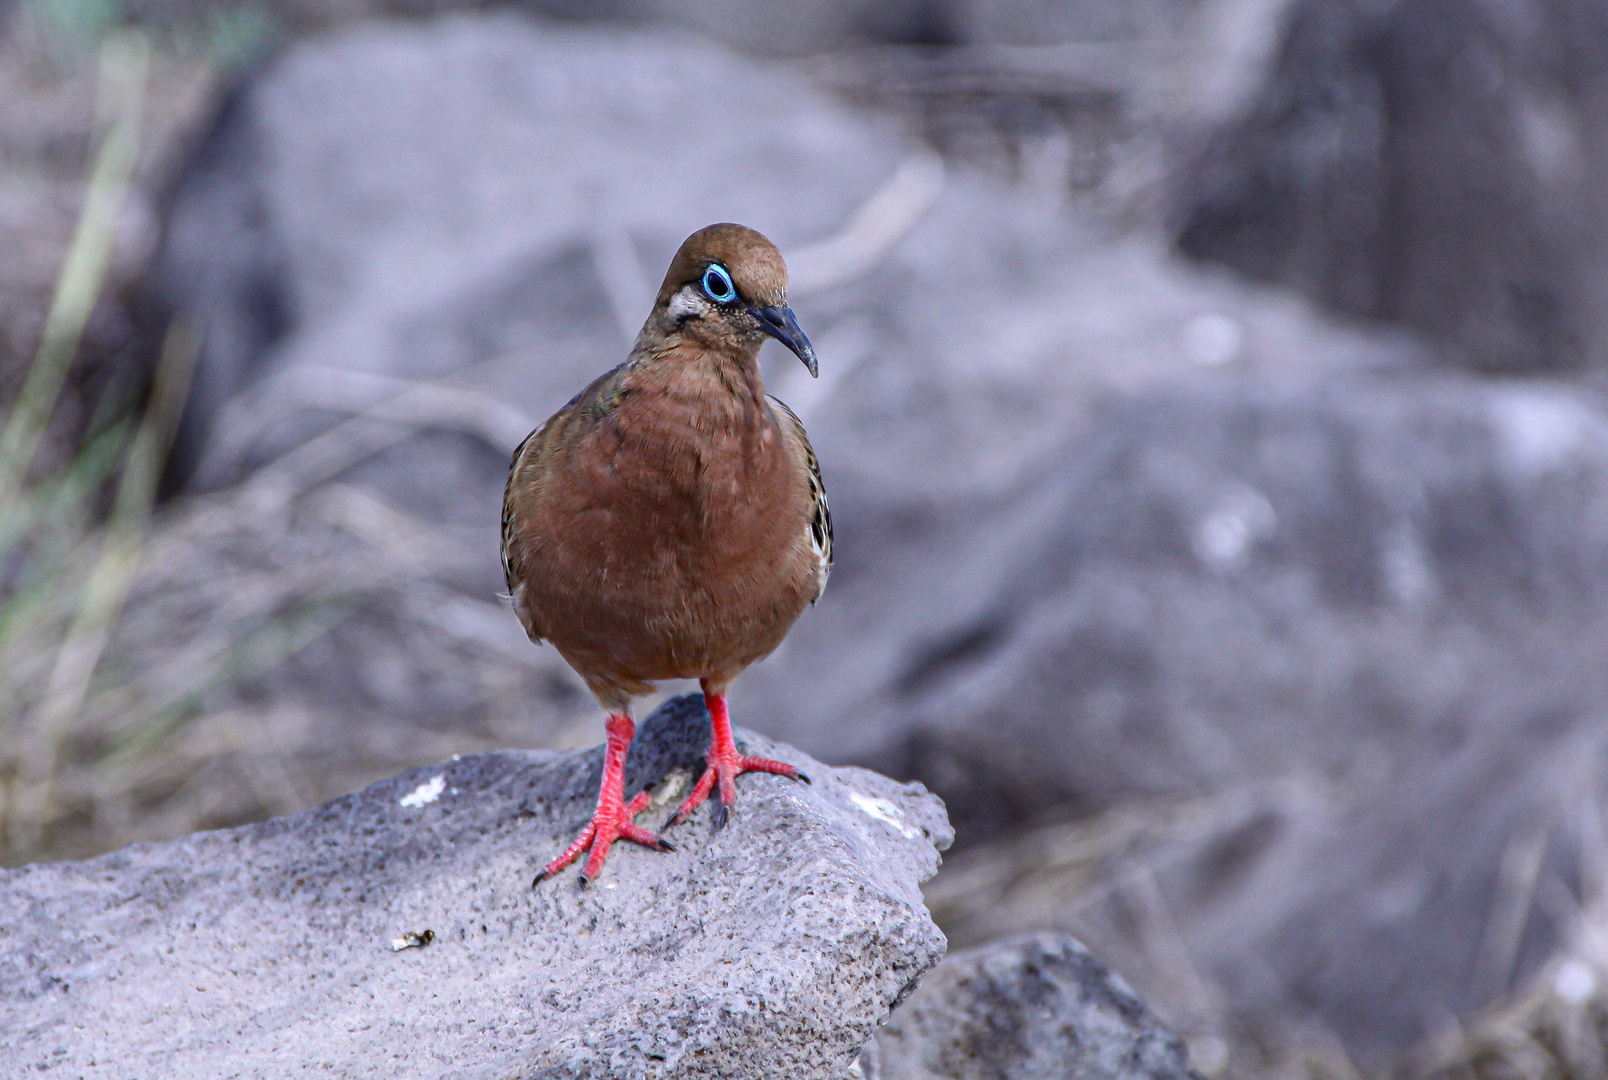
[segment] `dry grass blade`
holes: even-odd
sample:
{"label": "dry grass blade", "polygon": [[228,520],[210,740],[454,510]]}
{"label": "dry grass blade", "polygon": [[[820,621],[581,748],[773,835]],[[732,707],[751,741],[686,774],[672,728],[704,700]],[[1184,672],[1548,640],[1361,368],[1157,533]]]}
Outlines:
{"label": "dry grass blade", "polygon": [[[9,553],[23,541],[29,541],[26,559],[21,559],[0,609],[0,658],[23,635],[36,631],[53,617],[60,591],[61,574],[66,573],[90,524],[95,496],[118,469],[125,456],[131,423],[124,419],[93,438],[61,471],[9,506],[0,529],[0,553]],[[0,721],[15,714],[15,710],[0,708]]]}
{"label": "dry grass blade", "polygon": [[150,403],[130,449],[101,551],[50,673],[43,696],[27,732],[13,783],[11,826],[13,848],[27,850],[36,845],[52,787],[61,737],[83,706],[91,680],[131,586],[158,484],[185,403],[199,350],[197,336],[177,321],[170,329],[163,348]]}
{"label": "dry grass blade", "polygon": [[[120,456],[125,433],[121,426],[95,440],[63,473],[24,498],[23,486],[81,340],[87,320],[105,285],[117,228],[138,158],[150,59],[150,47],[144,35],[132,32],[109,38],[101,48],[97,89],[97,128],[104,133],[90,167],[84,205],[59,278],[36,357],[0,437],[0,506],[8,507],[5,553],[25,539],[32,542],[12,567],[15,573],[0,621],[8,644],[25,639],[50,643],[57,638],[63,604],[73,605],[79,591],[61,584],[78,580],[74,566],[82,560],[82,539],[92,520],[97,492]],[[73,682],[87,679],[99,654],[87,617],[117,591],[110,568],[91,573],[93,591],[59,651],[35,648],[6,658],[5,715],[13,724],[32,694],[22,688],[36,683],[44,656],[55,652],[49,683],[57,687],[53,707],[32,710],[35,726],[12,740],[10,779],[3,806],[8,835],[31,843],[37,816],[26,813],[25,804],[39,801],[40,779],[48,776],[53,753],[41,733],[59,726],[49,715],[73,709]],[[135,502],[137,478],[125,475],[120,510]]]}
{"label": "dry grass blade", "polygon": [[[423,431],[461,431],[503,448],[528,431],[527,418],[489,395],[461,386],[379,378],[326,378],[323,371],[288,390],[299,404],[351,415],[231,488],[187,496],[146,521],[157,466],[131,465],[106,530],[93,527],[105,476],[114,475],[122,444],[102,443],[112,471],[89,468],[90,446],[63,472],[33,486],[28,520],[0,596],[0,719],[23,717],[16,737],[0,741],[0,850],[5,860],[92,855],[132,840],[166,838],[291,811],[424,761],[510,742],[587,741],[572,728],[590,717],[577,691],[531,658],[518,624],[474,582],[486,558],[479,531],[422,520],[341,477],[378,450]],[[182,394],[162,390],[139,437],[139,462],[158,462]],[[333,685],[307,683],[303,656],[322,650],[352,657],[352,674]],[[181,375],[193,359],[195,343],[176,330],[164,367]],[[56,502],[70,504],[72,526],[57,537],[44,525]],[[436,710],[437,687],[450,687],[451,724]],[[553,702],[537,722],[531,714],[535,699]],[[368,651],[377,636],[386,641],[382,654]]]}
{"label": "dry grass blade", "polygon": [[[1426,1048],[1425,1053],[1407,1063],[1399,1074],[1417,1080],[1594,1080],[1608,1075],[1608,893],[1603,864],[1608,838],[1602,793],[1595,789],[1582,798],[1572,817],[1581,871],[1578,900],[1559,881],[1553,895],[1566,896],[1555,916],[1564,923],[1564,949],[1522,989],[1484,1011],[1465,1028]],[[1517,836],[1502,874],[1516,878],[1514,888],[1537,891],[1521,878],[1529,873],[1531,839],[1525,835]]]}
{"label": "dry grass blade", "polygon": [[101,51],[96,113],[106,133],[92,162],[84,207],[61,272],[36,357],[0,438],[0,507],[14,504],[59,396],[88,319],[103,287],[114,245],[117,223],[127,196],[138,157],[150,52],[145,36],[132,32],[108,39]]}

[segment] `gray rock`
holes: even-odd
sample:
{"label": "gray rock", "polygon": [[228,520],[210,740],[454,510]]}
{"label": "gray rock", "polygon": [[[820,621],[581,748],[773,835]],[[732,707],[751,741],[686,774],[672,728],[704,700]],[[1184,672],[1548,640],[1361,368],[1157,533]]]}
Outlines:
{"label": "gray rock", "polygon": [[[572,871],[533,890],[531,874],[589,815],[600,765],[599,750],[563,755],[512,752],[467,757],[416,771],[292,817],[158,845],[138,845],[88,862],[32,865],[0,874],[0,1029],[8,1075],[261,1076],[322,1068],[343,1076],[566,1077],[841,1077],[874,1030],[945,948],[917,890],[951,837],[940,804],[922,790],[856,769],[833,769],[804,758],[813,785],[745,779],[731,825],[712,834],[704,812],[676,833],[676,853],[616,848],[598,884],[581,892]],[[667,775],[684,780],[708,734],[701,698],[671,701],[644,723],[630,762],[630,785]],[[393,952],[393,939],[412,932],[429,943]],[[800,761],[801,755],[750,737],[761,751]]]}
{"label": "gray rock", "polygon": [[1414,377],[1335,379],[1278,391],[1244,382],[1194,383],[1109,404],[1006,496],[840,504],[838,587],[850,597],[801,623],[781,656],[737,686],[733,703],[783,739],[801,738],[810,711],[832,718],[807,736],[892,774],[920,777],[945,799],[981,876],[971,880],[967,852],[952,860],[955,888],[934,909],[957,945],[1045,925],[1079,934],[1156,1001],[1205,974],[1210,1017],[1315,1017],[1361,1060],[1377,1063],[1423,1039],[1449,1010],[1468,1017],[1549,958],[1559,925],[1513,876],[1521,856],[1526,881],[1571,881],[1590,835],[1594,779],[1608,750],[1602,719],[1608,677],[1598,659],[1608,645],[1608,407],[1576,388]]}
{"label": "gray rock", "polygon": [[836,232],[912,149],[888,124],[851,113],[799,78],[690,38],[546,26],[507,16],[442,18],[428,25],[361,24],[302,44],[281,55],[238,92],[174,189],[155,287],[169,305],[206,329],[206,344],[178,453],[194,488],[224,485],[398,390],[382,380],[447,377],[492,394],[515,419],[490,411],[476,422],[441,425],[460,436],[421,454],[414,443],[382,448],[369,472],[385,475],[396,497],[432,510],[436,520],[464,521],[470,494],[489,518],[500,480],[442,503],[443,484],[430,475],[400,491],[396,458],[436,460],[442,473],[495,478],[506,446],[628,352],[671,255],[686,233],[718,219],[750,222],[790,251]]}
{"label": "gray rock", "polygon": [[1039,934],[1001,942],[948,957],[925,977],[864,1052],[860,1064],[865,1080],[1198,1080],[1180,1038],[1165,1027],[1126,985],[1073,938],[1049,934]]}
{"label": "gray rock", "polygon": [[1608,339],[1602,314],[1608,302],[1608,198],[1598,180],[1608,155],[1608,10],[1595,0],[1544,0],[1470,5],[1442,0],[1304,0],[1292,7],[1279,63],[1243,115],[1216,135],[1193,174],[1182,180],[1180,247],[1189,255],[1220,261],[1259,278],[1292,285],[1347,312],[1406,323],[1449,344],[1468,364],[1487,369],[1531,371],[1608,363]]}
{"label": "gray rock", "polygon": [[[340,0],[264,0],[260,6],[273,29],[301,34],[367,17],[386,16],[416,17],[463,9],[510,8],[576,21],[659,26],[686,30],[760,54],[801,54],[873,44],[940,45],[971,43],[1031,44],[1119,40],[1153,30],[1158,23],[1181,22],[1198,5],[1187,0],[1139,0],[1116,7],[1100,0],[994,0],[811,0],[738,4],[727,0]],[[207,0],[129,0],[130,15],[161,27],[196,25],[215,13]]]}

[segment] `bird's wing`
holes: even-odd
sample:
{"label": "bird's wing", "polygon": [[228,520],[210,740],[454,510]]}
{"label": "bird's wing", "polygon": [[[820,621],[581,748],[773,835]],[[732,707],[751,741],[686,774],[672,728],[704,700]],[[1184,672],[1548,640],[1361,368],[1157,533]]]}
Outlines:
{"label": "bird's wing", "polygon": [[525,438],[513,452],[504,494],[501,522],[501,554],[507,587],[516,614],[533,642],[540,644],[544,638],[543,632],[535,623],[532,613],[524,602],[524,582],[526,569],[523,548],[517,525],[516,492],[526,481],[544,447],[544,435],[554,422],[555,416],[538,427]]}
{"label": "bird's wing", "polygon": [[625,393],[623,375],[629,364],[622,364],[598,377],[529,435],[513,452],[504,494],[501,524],[501,553],[506,582],[515,612],[533,642],[541,644],[546,634],[536,621],[536,615],[524,601],[525,581],[532,568],[527,563],[523,543],[520,503],[538,496],[536,479],[541,475],[555,440],[562,440],[575,422],[595,423],[615,408]]}
{"label": "bird's wing", "polygon": [[833,531],[830,511],[817,457],[801,421],[789,407],[778,399],[767,395],[783,431],[802,453],[806,467],[811,505],[809,539],[817,558],[819,569],[819,587],[813,602],[824,591],[833,562]]}

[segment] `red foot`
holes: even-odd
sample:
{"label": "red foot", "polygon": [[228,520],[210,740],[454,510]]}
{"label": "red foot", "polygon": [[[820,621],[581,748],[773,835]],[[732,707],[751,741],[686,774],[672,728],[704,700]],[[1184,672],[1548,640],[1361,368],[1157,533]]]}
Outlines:
{"label": "red foot", "polygon": [[792,765],[772,759],[741,754],[737,751],[731,729],[725,694],[711,694],[706,691],[705,696],[711,719],[712,733],[706,768],[690,794],[671,819],[670,826],[682,823],[704,802],[718,781],[720,801],[715,823],[717,827],[723,825],[736,797],[735,777],[745,772],[765,772],[808,782],[808,777]]}
{"label": "red foot", "polygon": [[533,880],[533,887],[562,870],[589,848],[591,853],[579,878],[583,888],[599,874],[610,848],[616,839],[624,839],[658,850],[674,850],[671,845],[650,831],[635,824],[633,818],[647,807],[651,797],[648,791],[641,792],[628,804],[623,804],[624,764],[635,727],[630,717],[622,714],[611,716],[607,723],[608,740],[598,802],[593,818],[565,851],[543,868]]}

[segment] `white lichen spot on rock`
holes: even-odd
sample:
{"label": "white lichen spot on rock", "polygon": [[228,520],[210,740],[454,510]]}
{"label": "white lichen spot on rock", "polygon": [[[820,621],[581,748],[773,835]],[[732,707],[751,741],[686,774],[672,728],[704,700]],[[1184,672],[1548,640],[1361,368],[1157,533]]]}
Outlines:
{"label": "white lichen spot on rock", "polygon": [[889,800],[867,796],[859,792],[850,792],[850,801],[864,813],[891,826],[908,839],[913,839],[919,835],[919,830],[904,823],[901,809]]}
{"label": "white lichen spot on rock", "polygon": [[417,807],[436,801],[441,795],[445,789],[445,781],[443,773],[422,784],[399,800],[401,806],[410,808]]}

